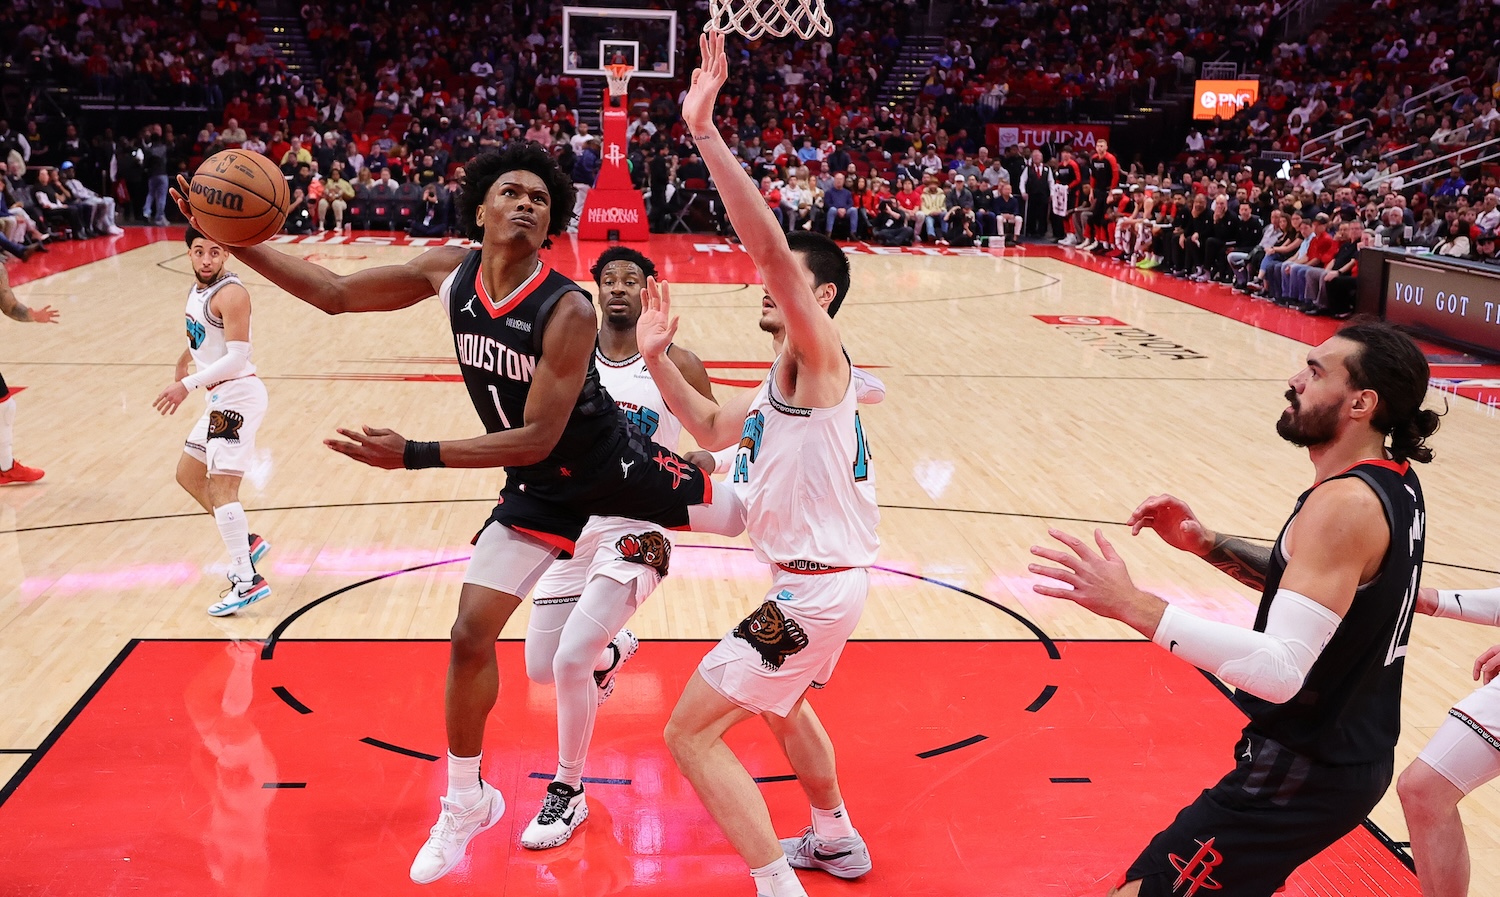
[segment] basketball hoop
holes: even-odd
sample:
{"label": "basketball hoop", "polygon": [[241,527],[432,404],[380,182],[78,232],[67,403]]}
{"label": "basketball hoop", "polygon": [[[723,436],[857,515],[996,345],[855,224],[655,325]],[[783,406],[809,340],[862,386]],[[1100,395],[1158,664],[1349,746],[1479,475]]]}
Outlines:
{"label": "basketball hoop", "polygon": [[604,66],[608,85],[608,94],[612,97],[623,97],[627,94],[628,80],[635,69],[633,65],[626,63],[612,63]]}
{"label": "basketball hoop", "polygon": [[833,24],[824,6],[824,0],[709,0],[710,18],[704,30],[734,31],[751,40],[765,36],[784,37],[793,33],[803,39],[810,39],[815,35],[832,35]]}

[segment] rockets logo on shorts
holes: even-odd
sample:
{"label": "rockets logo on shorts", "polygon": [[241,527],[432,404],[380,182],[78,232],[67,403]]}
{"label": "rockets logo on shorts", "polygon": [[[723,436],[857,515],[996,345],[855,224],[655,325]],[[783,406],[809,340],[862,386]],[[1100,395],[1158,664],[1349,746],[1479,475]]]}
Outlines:
{"label": "rockets logo on shorts", "polygon": [[1182,897],[1193,897],[1201,890],[1220,890],[1224,885],[1211,877],[1213,870],[1223,863],[1223,856],[1214,846],[1215,838],[1211,837],[1206,841],[1196,841],[1198,848],[1191,858],[1186,860],[1174,854],[1168,854],[1169,860],[1179,873],[1173,884],[1173,894],[1186,888]]}
{"label": "rockets logo on shorts", "polygon": [[773,601],[767,601],[735,628],[734,635],[749,643],[761,655],[763,665],[770,670],[778,670],[786,659],[805,649],[808,644],[808,638],[796,621],[785,615],[780,607]]}
{"label": "rockets logo on shorts", "polygon": [[648,531],[638,534],[630,534],[619,539],[616,544],[616,549],[620,552],[622,560],[643,564],[656,570],[659,576],[664,577],[668,574],[671,552],[671,544],[660,531]]}
{"label": "rockets logo on shorts", "polygon": [[672,489],[676,490],[683,482],[693,480],[693,467],[663,451],[658,451],[654,460],[657,465],[673,477]]}
{"label": "rockets logo on shorts", "polygon": [[222,439],[228,441],[238,442],[240,438],[240,431],[244,422],[243,416],[237,412],[230,410],[215,410],[210,413],[208,431],[208,439]]}

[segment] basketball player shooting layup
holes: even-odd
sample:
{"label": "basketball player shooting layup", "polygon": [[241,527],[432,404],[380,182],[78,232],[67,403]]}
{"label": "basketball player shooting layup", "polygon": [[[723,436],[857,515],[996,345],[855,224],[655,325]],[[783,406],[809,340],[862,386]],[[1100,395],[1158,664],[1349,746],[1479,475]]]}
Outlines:
{"label": "basketball player shooting layup", "polygon": [[645,441],[601,386],[593,363],[598,324],[589,295],[538,257],[546,241],[567,228],[575,198],[571,181],[542,146],[516,142],[470,160],[460,193],[461,221],[479,249],[433,248],[404,265],[375,267],[344,276],[262,245],[234,250],[244,263],[293,295],[330,314],[398,310],[437,294],[449,319],[465,384],[487,435],[442,443],[410,441],[389,429],[338,430],[345,440],[327,440],[328,447],[365,464],[388,469],[438,467],[507,468],[500,500],[476,538],[453,627],[445,704],[449,752],[449,781],[439,818],[410,869],[416,883],[434,882],[459,863],[471,838],[499,821],[505,805],[499,792],[479,777],[484,726],[499,691],[494,641],[519,603],[558,555],[571,554],[589,516],[620,516],[733,536],[743,530],[743,509],[732,490],[713,491],[702,472],[679,456]]}
{"label": "basketball player shooting layup", "polygon": [[[522,847],[537,850],[563,845],[589,816],[582,778],[598,707],[612,694],[619,669],[639,648],[635,634],[622,628],[668,574],[673,542],[670,529],[647,522],[611,516],[591,518],[579,538],[572,558],[552,565],[535,586],[525,645],[528,678],[541,684],[555,683],[559,757],[556,777],[547,787],[541,810],[521,834]],[[641,311],[641,292],[657,268],[647,256],[627,247],[613,247],[602,252],[592,269],[604,315],[594,356],[601,384],[640,433],[658,445],[670,448],[678,444],[682,428],[652,380],[637,347],[636,327]],[[713,390],[706,369],[697,356],[676,344],[667,351],[670,360],[697,392],[711,399]],[[715,462],[704,452],[686,455],[697,466],[711,470]]]}
{"label": "basketball player shooting layup", "polygon": [[[765,602],[709,652],[687,684],[667,726],[666,741],[677,763],[751,872],[758,894],[768,897],[799,897],[806,894],[791,866],[820,868],[842,877],[857,877],[871,868],[868,850],[844,810],[831,742],[804,694],[827,681],[862,612],[868,589],[868,567],[876,559],[878,511],[868,448],[856,408],[856,381],[832,319],[849,288],[848,258],[832,241],[818,235],[786,235],[715,129],[712,110],[728,69],[722,33],[702,37],[702,59],[683,107],[684,120],[723,198],[726,211],[766,285],[759,327],[770,333],[778,356],[762,386],[719,405],[692,389],[666,355],[676,328],[666,284],[649,283],[636,335],[646,364],[666,400],[701,446],[713,450],[739,443],[729,474],[746,503],[747,529],[758,558],[777,567]],[[775,734],[812,805],[812,826],[800,838],[778,842],[760,789],[723,739],[728,730],[759,714]]]}
{"label": "basketball player shooting layup", "polygon": [[[1477,788],[1500,775],[1500,662],[1500,644],[1485,651],[1474,663],[1473,676],[1482,686],[1456,704],[1415,761],[1399,776],[1397,788],[1410,832],[1411,848],[1423,897],[1468,897],[1471,874],[1470,856],[1458,803]],[[1500,587],[1483,590],[1439,590],[1424,588],[1419,591],[1418,613],[1500,627]]]}
{"label": "basketball player shooting layup", "polygon": [[[249,532],[246,516],[238,495],[242,477],[254,460],[256,434],[267,411],[268,394],[251,361],[251,297],[237,275],[225,271],[228,250],[190,227],[185,238],[195,279],[187,300],[186,325],[188,347],[177,361],[174,382],[159,394],[153,405],[161,414],[174,414],[191,390],[204,387],[206,408],[184,445],[175,479],[214,518],[231,560],[228,571],[229,588],[207,613],[226,617],[271,594],[271,587],[254,567],[269,547],[264,539]],[[189,361],[196,365],[196,373],[188,375]]]}
{"label": "basketball player shooting layup", "polygon": [[[16,412],[16,402],[4,379],[0,375],[0,485],[34,482],[43,478],[45,471],[20,464],[13,456],[13,429]],[[0,313],[12,320],[24,323],[56,323],[60,316],[51,306],[44,306],[32,309],[19,302],[12,291],[7,270],[0,264]]]}
{"label": "basketball player shooting layup", "polygon": [[1296,868],[1358,826],[1385,793],[1392,776],[1406,645],[1418,592],[1425,521],[1421,489],[1410,462],[1433,458],[1425,440],[1438,428],[1438,414],[1420,408],[1428,383],[1428,363],[1410,338],[1381,322],[1348,326],[1309,353],[1306,367],[1292,378],[1277,431],[1285,440],[1308,449],[1316,476],[1270,550],[1207,531],[1183,501],[1165,494],[1148,499],[1128,518],[1134,534],[1150,526],[1170,545],[1193,553],[1263,594],[1253,629],[1201,619],[1136,588],[1116,551],[1096,529],[1097,554],[1081,540],[1055,529],[1048,532],[1074,553],[1034,547],[1032,553],[1062,566],[1030,565],[1031,571],[1070,586],[1035,585],[1040,594],[1072,600],[1100,615],[1123,621],[1174,654],[1237,687],[1236,699],[1250,719],[1235,749],[1235,768],[1185,809],[1146,847],[1112,895],[1163,897],[1214,893],[1220,897],[1270,897]]}

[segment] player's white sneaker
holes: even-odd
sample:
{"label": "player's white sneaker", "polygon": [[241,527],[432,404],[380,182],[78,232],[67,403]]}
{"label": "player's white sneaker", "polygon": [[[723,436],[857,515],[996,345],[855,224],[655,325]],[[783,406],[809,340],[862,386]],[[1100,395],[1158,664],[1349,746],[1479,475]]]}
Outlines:
{"label": "player's white sneaker", "polygon": [[639,649],[639,640],[631,630],[623,628],[609,646],[615,653],[615,661],[608,669],[595,671],[594,675],[599,692],[597,704],[601,705],[613,694],[618,672],[623,666]]}
{"label": "player's white sneaker", "polygon": [[588,808],[583,789],[574,790],[565,783],[554,781],[547,786],[547,792],[540,812],[528,825],[521,837],[522,847],[532,850],[541,850],[563,845],[570,839],[572,834],[588,818]]}
{"label": "player's white sneaker", "polygon": [[823,839],[816,836],[813,828],[809,825],[798,838],[784,839],[780,842],[791,866],[795,868],[820,870],[845,879],[853,879],[868,873],[872,867],[869,851],[862,837],[857,834],[852,837],[833,839]]}
{"label": "player's white sneaker", "polygon": [[1077,245],[1079,241],[1077,235],[1072,233],[1069,233],[1060,241],[1058,245],[1065,246],[1073,246]]}
{"label": "player's white sneaker", "polygon": [[410,879],[419,884],[430,883],[446,875],[463,859],[468,844],[475,836],[496,824],[504,814],[505,804],[501,793],[488,783],[481,781],[483,796],[477,805],[468,810],[445,798],[440,798],[441,811],[437,822],[431,829],[429,838],[419,851],[410,869]]}
{"label": "player's white sneaker", "polygon": [[244,608],[270,595],[272,590],[262,575],[256,573],[249,581],[241,580],[229,575],[230,588],[220,595],[221,600],[208,608],[208,613],[213,616],[220,617],[232,615]]}

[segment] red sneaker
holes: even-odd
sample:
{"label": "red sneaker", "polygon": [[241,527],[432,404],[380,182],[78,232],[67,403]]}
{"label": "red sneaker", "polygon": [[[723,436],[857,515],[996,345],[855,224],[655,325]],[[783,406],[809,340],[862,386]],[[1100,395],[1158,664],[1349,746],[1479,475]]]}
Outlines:
{"label": "red sneaker", "polygon": [[44,474],[43,470],[22,465],[19,461],[15,461],[9,470],[0,471],[0,485],[34,482],[43,478]]}

